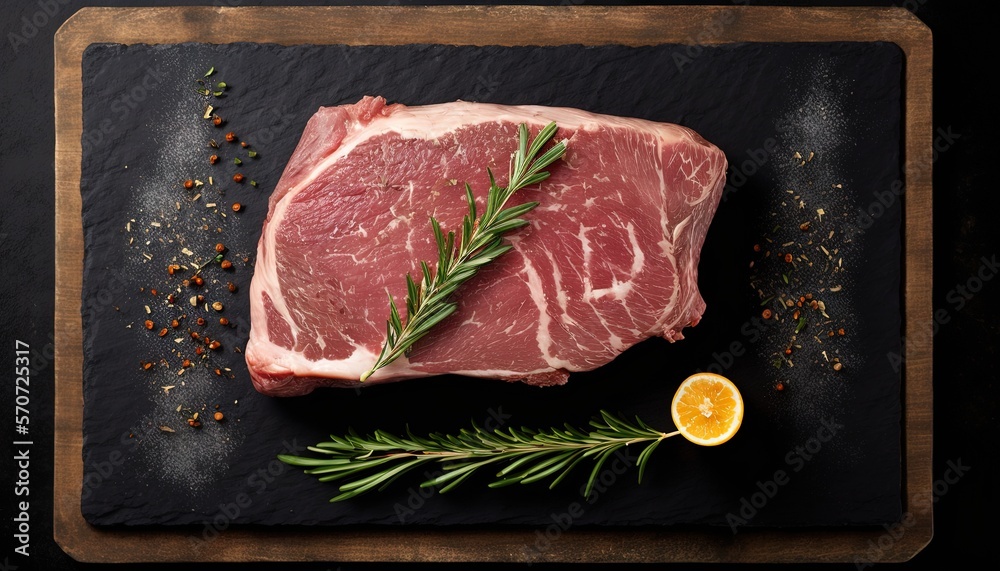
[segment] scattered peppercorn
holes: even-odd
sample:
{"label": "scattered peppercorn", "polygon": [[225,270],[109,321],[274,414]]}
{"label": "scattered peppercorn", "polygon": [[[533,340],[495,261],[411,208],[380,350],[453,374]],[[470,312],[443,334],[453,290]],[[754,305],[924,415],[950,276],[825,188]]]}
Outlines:
{"label": "scattered peppercorn", "polygon": [[173,275],[178,271],[181,269],[179,265],[168,265],[167,271],[169,275]]}
{"label": "scattered peppercorn", "polygon": [[228,326],[229,324],[229,320],[225,317],[221,317],[219,320],[220,325],[224,326]]}
{"label": "scattered peppercorn", "polygon": [[184,359],[182,363],[182,367],[184,368],[188,368],[192,366],[192,364],[190,360],[188,359]]}
{"label": "scattered peppercorn", "polygon": [[776,383],[775,388],[779,392],[784,390],[785,389],[785,385],[782,382],[778,381],[780,382]]}
{"label": "scattered peppercorn", "polygon": [[180,323],[179,324],[179,320],[175,319],[171,321],[171,327],[175,329],[179,327]]}
{"label": "scattered peppercorn", "polygon": [[187,279],[185,279],[182,281],[182,285],[185,287],[189,287],[191,283],[191,280]]}
{"label": "scattered peppercorn", "polygon": [[793,320],[798,320],[800,316],[800,312],[799,310],[795,310],[792,316]]}
{"label": "scattered peppercorn", "polygon": [[199,346],[195,348],[195,353],[198,357],[199,356],[203,355],[204,351],[202,347],[200,346]]}
{"label": "scattered peppercorn", "polygon": [[242,208],[242,207],[241,203],[237,202],[232,204],[232,208],[233,212],[240,212]]}
{"label": "scattered peppercorn", "polygon": [[236,285],[232,282],[228,282],[227,284],[227,288],[231,293],[235,293],[238,289]]}
{"label": "scattered peppercorn", "polygon": [[206,320],[204,318],[200,317],[196,320],[197,325],[202,326],[203,326],[206,324]]}
{"label": "scattered peppercorn", "polygon": [[763,319],[770,319],[773,315],[771,310],[769,309],[765,309],[762,311],[762,315]]}
{"label": "scattered peppercorn", "polygon": [[799,226],[800,230],[804,232],[809,230],[811,226],[811,222],[808,221],[803,223]]}
{"label": "scattered peppercorn", "polygon": [[193,276],[192,281],[196,286],[200,286],[204,285],[204,279],[200,276]]}
{"label": "scattered peppercorn", "polygon": [[194,186],[194,181],[190,179],[184,181],[183,185],[185,189],[192,189]]}
{"label": "scattered peppercorn", "polygon": [[225,251],[226,247],[221,243],[216,243],[215,248],[216,252],[221,253]]}
{"label": "scattered peppercorn", "polygon": [[833,368],[835,371],[839,371],[842,370],[843,366],[840,362],[837,362],[833,364]]}
{"label": "scattered peppercorn", "polygon": [[755,244],[753,247],[753,251],[756,252],[760,252],[761,250],[762,249],[760,244]]}
{"label": "scattered peppercorn", "polygon": [[196,428],[200,428],[201,424],[199,421],[192,419],[188,419],[188,423],[190,427]]}
{"label": "scattered peppercorn", "polygon": [[213,119],[213,125],[218,127],[222,125],[223,123],[223,119],[219,116],[214,114]]}
{"label": "scattered peppercorn", "polygon": [[222,302],[217,301],[213,303],[212,302],[212,307],[215,311],[220,312],[224,309]]}
{"label": "scattered peppercorn", "polygon": [[846,335],[846,332],[844,328],[841,328],[837,330],[838,335],[842,336]]}
{"label": "scattered peppercorn", "polygon": [[228,270],[232,268],[233,266],[232,262],[229,260],[223,260],[220,264],[220,265],[223,270]]}
{"label": "scattered peppercorn", "polygon": [[197,304],[201,304],[204,303],[205,299],[204,295],[199,295],[201,294],[197,295],[195,299],[196,299]]}
{"label": "scattered peppercorn", "polygon": [[175,296],[171,293],[172,294],[168,294],[167,299],[168,304],[174,304],[176,300]]}
{"label": "scattered peppercorn", "polygon": [[211,164],[217,164],[220,160],[218,156],[213,154],[209,158],[210,165]]}
{"label": "scattered peppercorn", "polygon": [[168,329],[166,328],[162,328],[158,334],[159,337],[163,337],[167,335],[168,331]]}
{"label": "scattered peppercorn", "polygon": [[193,331],[190,333],[191,338],[196,340],[200,338],[199,332]]}
{"label": "scattered peppercorn", "polygon": [[245,141],[243,141],[240,143],[243,148],[245,148],[249,147],[249,144]]}
{"label": "scattered peppercorn", "polygon": [[241,183],[244,179],[244,174],[243,176],[241,173],[237,173],[233,175],[233,181],[237,183]]}
{"label": "scattered peppercorn", "polygon": [[228,142],[235,142],[237,139],[236,135],[234,132],[230,131],[225,136],[225,140]]}
{"label": "scattered peppercorn", "polygon": [[830,331],[828,335],[830,337],[834,337],[835,335],[834,331]]}
{"label": "scattered peppercorn", "polygon": [[152,296],[157,296],[158,294],[157,290],[155,289],[151,289],[150,292]]}
{"label": "scattered peppercorn", "polygon": [[144,324],[146,329],[151,331],[154,327],[154,322],[151,320],[146,320]]}
{"label": "scattered peppercorn", "polygon": [[784,354],[787,355],[791,355],[792,353],[792,349],[791,347],[787,347],[784,351]]}
{"label": "scattered peppercorn", "polygon": [[224,420],[224,413],[218,411],[214,413],[213,417],[215,421],[220,422]]}
{"label": "scattered peppercorn", "polygon": [[793,257],[791,253],[786,253],[784,256],[784,260],[786,263],[790,263],[793,261]]}
{"label": "scattered peppercorn", "polygon": [[[217,367],[214,371],[214,373],[218,376],[222,376],[222,373],[220,369],[218,368]],[[216,405],[216,408],[218,408],[218,405]]]}
{"label": "scattered peppercorn", "polygon": [[221,348],[221,344],[219,341],[215,340],[208,345],[209,349],[213,350],[217,350]]}
{"label": "scattered peppercorn", "polygon": [[149,370],[152,368],[153,364],[152,362],[140,362],[140,364],[143,370]]}

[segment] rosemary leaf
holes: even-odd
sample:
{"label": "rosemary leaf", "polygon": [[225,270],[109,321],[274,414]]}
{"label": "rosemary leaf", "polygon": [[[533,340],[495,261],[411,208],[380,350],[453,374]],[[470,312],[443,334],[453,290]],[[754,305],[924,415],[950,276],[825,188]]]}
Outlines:
{"label": "rosemary leaf", "polygon": [[513,247],[503,239],[503,235],[526,226],[529,222],[520,217],[537,207],[538,201],[505,208],[506,203],[517,190],[540,183],[550,177],[545,169],[565,154],[567,141],[556,143],[539,156],[543,148],[556,134],[556,123],[548,123],[532,141],[527,126],[521,123],[518,130],[518,147],[511,160],[507,187],[498,187],[492,170],[487,169],[490,181],[483,214],[477,218],[477,209],[471,185],[465,184],[465,194],[468,210],[457,238],[455,232],[444,233],[437,219],[431,216],[430,221],[438,253],[437,265],[432,271],[427,262],[421,261],[421,280],[419,285],[407,274],[406,318],[404,322],[390,294],[390,311],[385,342],[374,364],[359,378],[362,383],[374,373],[409,352],[413,345],[436,325],[453,313],[457,307],[449,298],[464,283],[473,277],[481,267],[508,252]]}
{"label": "rosemary leaf", "polygon": [[317,476],[320,481],[329,482],[338,481],[337,494],[330,501],[343,501],[373,490],[382,490],[398,478],[417,467],[430,463],[439,464],[442,473],[421,483],[421,488],[437,488],[440,493],[445,493],[465,481],[480,469],[495,464],[504,464],[494,475],[495,480],[487,485],[492,488],[550,480],[549,489],[562,482],[578,464],[586,460],[593,462],[585,488],[585,495],[589,494],[607,461],[618,451],[627,446],[642,448],[637,461],[640,483],[653,451],[660,442],[680,432],[666,433],[653,429],[637,418],[632,422],[601,410],[601,415],[591,420],[589,430],[582,430],[569,425],[543,430],[510,427],[505,429],[485,430],[475,424],[454,434],[433,433],[423,437],[414,436],[408,429],[405,435],[396,435],[379,429],[369,436],[360,436],[352,430],[345,436],[330,435],[330,440],[307,448],[321,457],[278,456],[282,462],[305,469],[305,473]]}

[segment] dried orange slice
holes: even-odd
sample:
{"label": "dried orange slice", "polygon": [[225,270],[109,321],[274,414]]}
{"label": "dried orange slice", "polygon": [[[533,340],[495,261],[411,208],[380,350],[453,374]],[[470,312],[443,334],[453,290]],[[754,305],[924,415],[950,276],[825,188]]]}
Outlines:
{"label": "dried orange slice", "polygon": [[714,446],[728,441],[738,430],[741,424],[743,415],[743,401],[738,389],[728,378],[712,373],[697,373],[684,380],[675,393],[671,406],[672,418],[680,434],[690,441],[703,446]]}

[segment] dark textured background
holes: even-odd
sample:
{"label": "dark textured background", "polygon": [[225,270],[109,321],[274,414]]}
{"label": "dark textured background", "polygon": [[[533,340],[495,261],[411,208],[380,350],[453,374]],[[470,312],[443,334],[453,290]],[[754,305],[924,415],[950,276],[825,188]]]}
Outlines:
{"label": "dark textured background", "polygon": [[[996,506],[996,448],[992,434],[996,415],[994,359],[998,317],[993,281],[959,308],[956,293],[997,249],[996,228],[989,218],[997,211],[998,196],[992,189],[991,149],[983,140],[995,127],[990,90],[983,84],[989,77],[990,25],[972,2],[909,1],[904,2],[828,2],[834,5],[906,5],[928,24],[935,34],[935,126],[954,140],[935,162],[935,307],[946,310],[950,319],[935,336],[935,477],[942,478],[950,462],[960,461],[972,469],[957,483],[943,487],[944,493],[935,505],[935,540],[905,568],[951,568],[978,555],[997,561],[991,544]],[[52,220],[53,198],[52,151],[52,34],[73,9],[62,4],[25,45],[15,50],[6,39],[23,28],[21,19],[44,11],[34,2],[3,2],[4,45],[0,51],[0,133],[0,171],[6,187],[0,214],[0,246],[9,278],[3,281],[0,309],[5,318],[3,346],[12,346],[14,337],[30,342],[37,352],[33,359],[37,372],[33,386],[34,467],[32,560],[10,557],[8,508],[10,500],[5,500],[0,562],[21,568],[56,569],[75,567],[51,540],[51,470],[46,465],[51,455]],[[3,474],[10,474],[10,455],[5,452],[0,460]],[[337,564],[300,566],[311,569],[333,569]],[[146,2],[107,2],[112,5],[153,5]],[[9,402],[12,391],[5,382],[3,401]],[[778,4],[814,5],[810,2],[774,2]],[[175,568],[145,565],[140,568]],[[832,567],[850,569],[852,564]],[[262,565],[238,568],[266,568]]]}
{"label": "dark textured background", "polygon": [[[731,444],[702,450],[675,439],[660,446],[640,487],[633,469],[617,477],[574,525],[705,523],[719,525],[780,468],[792,473],[791,482],[748,522],[753,525],[883,524],[900,515],[899,376],[883,356],[899,350],[899,203],[856,237],[847,229],[872,192],[898,180],[901,51],[892,44],[850,44],[747,44],[707,49],[680,69],[675,63],[685,47],[524,48],[431,46],[377,47],[283,47],[254,45],[92,46],[84,56],[84,133],[112,124],[108,140],[84,146],[82,191],[84,232],[85,462],[96,462],[124,452],[123,465],[96,485],[85,484],[84,514],[93,524],[202,524],[218,514],[218,502],[244,491],[253,499],[234,523],[398,524],[418,477],[404,477],[385,492],[334,505],[324,502],[334,490],[294,470],[283,471],[270,486],[253,476],[289,441],[312,445],[332,432],[390,430],[453,432],[471,420],[483,425],[493,413],[506,425],[540,427],[569,422],[579,425],[600,409],[638,415],[653,426],[670,430],[669,401],[681,379],[714,363],[739,385],[746,401],[745,425]],[[207,300],[224,299],[231,322],[249,323],[246,287],[234,297],[213,281],[247,283],[251,269],[238,260],[241,251],[253,258],[270,191],[313,111],[321,105],[355,102],[365,93],[415,105],[464,99],[508,104],[540,103],[684,124],[722,148],[733,167],[753,176],[733,175],[702,252],[698,283],[709,309],[683,341],[648,340],[596,371],[574,375],[564,387],[545,388],[456,377],[420,379],[362,390],[321,390],[300,399],[274,399],[254,392],[242,357],[230,348],[245,345],[248,328],[192,327],[222,340],[227,350],[177,376],[181,355],[193,358],[185,332],[197,313],[185,300],[196,291],[182,287],[177,310],[164,309],[162,297],[181,282],[165,275],[164,266],[183,244],[203,255],[221,240],[236,254],[236,271],[205,270]],[[757,258],[765,294],[814,292],[827,303],[835,325],[804,330],[792,369],[775,370],[771,361],[790,339],[795,322],[769,325],[760,336],[742,332],[760,312],[760,297],[749,286],[753,244],[778,223],[786,228],[768,248],[779,252],[785,240],[821,239],[834,232],[827,249],[840,251],[849,270],[841,275],[799,269],[794,287],[779,283],[789,264]],[[555,491],[536,485],[489,491],[483,474],[444,496],[433,497],[405,518],[405,524],[545,524],[578,500],[582,470]],[[217,104],[228,125],[216,130],[200,118],[203,102],[189,84],[211,65],[232,88]],[[208,167],[206,141],[231,129],[260,149],[259,159],[232,166],[233,145],[221,144],[222,163]],[[174,410],[221,403],[229,419],[223,426],[207,420],[200,432],[181,425],[188,414]],[[805,463],[785,456],[816,435],[824,419],[843,427]],[[133,113],[123,117],[122,95],[141,82],[151,68],[164,76]],[[204,185],[200,202],[192,203],[178,181],[210,174],[226,195]],[[203,203],[236,201],[247,206],[240,216],[217,217]],[[187,311],[185,326],[161,339],[154,335],[167,319]],[[817,207],[828,213],[810,234],[797,228]],[[234,169],[260,181],[258,189],[227,182]],[[844,325],[850,335],[815,343],[812,337]],[[806,168],[793,163],[792,149],[819,154]],[[818,352],[844,359],[846,369],[835,373]],[[810,205],[800,209],[785,189],[794,187]],[[721,357],[735,341],[745,347],[743,356]],[[171,364],[142,372],[138,358]],[[236,378],[223,381],[210,370],[231,367]],[[791,386],[779,396],[772,387],[777,378]],[[112,304],[99,301],[118,279]],[[141,327],[147,316],[158,324],[151,333]],[[801,250],[820,263],[815,246]],[[840,293],[818,293],[840,283]],[[180,433],[160,432],[165,423]]]}

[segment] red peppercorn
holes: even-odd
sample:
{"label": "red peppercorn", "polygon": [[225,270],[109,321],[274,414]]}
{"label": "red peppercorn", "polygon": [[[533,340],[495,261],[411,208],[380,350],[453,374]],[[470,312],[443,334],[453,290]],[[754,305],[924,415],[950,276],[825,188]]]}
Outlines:
{"label": "red peppercorn", "polygon": [[192,189],[194,186],[194,181],[190,179],[184,181],[183,185],[185,189]]}
{"label": "red peppercorn", "polygon": [[237,173],[233,175],[233,181],[237,183],[241,183],[244,179],[244,174],[243,176],[241,173]]}
{"label": "red peppercorn", "polygon": [[154,322],[151,320],[146,320],[144,324],[146,329],[151,331],[154,327]]}
{"label": "red peppercorn", "polygon": [[787,263],[791,263],[793,260],[793,258],[792,254],[788,253],[784,255],[784,261]]}
{"label": "red peppercorn", "polygon": [[220,264],[222,269],[227,270],[231,269],[233,266],[232,262],[229,260],[223,260]]}
{"label": "red peppercorn", "polygon": [[228,142],[234,142],[238,139],[237,138],[235,133],[231,131],[232,132],[228,132],[225,136],[225,140]]}
{"label": "red peppercorn", "polygon": [[217,126],[217,127],[222,125],[223,123],[223,119],[219,116],[214,114],[213,119],[213,125]]}
{"label": "red peppercorn", "polygon": [[770,319],[773,315],[771,310],[769,309],[765,309],[762,311],[762,315],[763,319]]}
{"label": "red peppercorn", "polygon": [[219,159],[218,155],[217,155],[212,154],[209,158],[209,162],[214,165],[214,164],[218,163],[220,159]]}
{"label": "red peppercorn", "polygon": [[233,212],[240,212],[242,208],[242,207],[241,203],[237,202],[232,204],[232,208]]}

